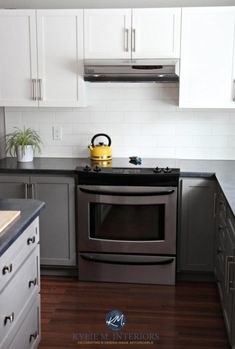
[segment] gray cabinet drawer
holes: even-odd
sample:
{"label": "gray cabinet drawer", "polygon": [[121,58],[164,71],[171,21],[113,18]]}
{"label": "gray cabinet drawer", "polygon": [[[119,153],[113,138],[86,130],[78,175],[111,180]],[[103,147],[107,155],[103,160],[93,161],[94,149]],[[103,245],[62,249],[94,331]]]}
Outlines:
{"label": "gray cabinet drawer", "polygon": [[19,327],[19,329],[13,341],[8,348],[9,349],[32,349],[37,348],[38,345],[40,341],[40,296],[39,294],[34,297],[34,301],[29,310],[26,316],[23,321],[23,325]]}
{"label": "gray cabinet drawer", "polygon": [[0,258],[0,294],[14,275],[15,275],[16,271],[20,268],[23,263],[36,247],[39,241],[39,221],[37,217],[31,224],[24,232],[9,248]]}
{"label": "gray cabinet drawer", "polygon": [[27,306],[30,302],[33,296],[39,292],[39,244],[37,246],[27,260],[18,271],[14,277],[0,294],[0,348],[4,348],[3,344],[4,340],[9,333],[10,336],[10,333],[18,319],[22,314]]}

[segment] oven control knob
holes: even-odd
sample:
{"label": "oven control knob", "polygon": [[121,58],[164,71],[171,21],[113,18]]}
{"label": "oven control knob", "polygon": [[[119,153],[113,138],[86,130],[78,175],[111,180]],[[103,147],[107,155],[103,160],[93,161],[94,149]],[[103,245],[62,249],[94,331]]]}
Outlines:
{"label": "oven control knob", "polygon": [[87,165],[86,165],[83,170],[85,171],[83,172],[90,172],[91,170],[91,168]]}
{"label": "oven control knob", "polygon": [[92,170],[96,172],[97,172],[97,173],[101,171],[101,168],[97,167],[99,166],[94,166],[96,167]]}
{"label": "oven control knob", "polygon": [[152,171],[155,173],[161,173],[162,171],[162,169],[158,167],[157,167]]}
{"label": "oven control knob", "polygon": [[167,166],[164,170],[164,173],[171,173],[172,171],[172,169]]}

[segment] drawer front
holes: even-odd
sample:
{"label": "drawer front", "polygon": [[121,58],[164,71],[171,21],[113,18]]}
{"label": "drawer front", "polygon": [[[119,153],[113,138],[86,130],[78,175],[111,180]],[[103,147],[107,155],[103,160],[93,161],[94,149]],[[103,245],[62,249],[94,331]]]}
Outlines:
{"label": "drawer front", "polygon": [[[40,282],[39,275],[39,244],[21,267],[7,286],[0,295],[0,339],[4,340],[7,335],[13,328],[18,319],[21,315],[27,306],[34,295],[39,292],[40,288],[39,283]],[[2,348],[1,343],[0,344],[0,348]]]}
{"label": "drawer front", "polygon": [[39,344],[41,335],[40,334],[40,294],[36,295],[35,300],[32,305],[23,321],[23,325],[20,326],[18,331],[15,336],[14,339],[8,348],[9,349],[30,349],[37,348],[38,344]]}
{"label": "drawer front", "polygon": [[3,290],[27,257],[30,255],[37,245],[39,241],[39,221],[38,216],[25,231],[19,237],[0,258],[0,295]]}
{"label": "drawer front", "polygon": [[[102,262],[98,262],[93,259],[88,259],[84,258],[85,253],[79,253],[79,264],[80,268],[79,275],[79,280],[86,281],[120,282],[135,283],[157,284],[174,285],[175,283],[175,273],[176,261],[174,257],[158,256],[161,260],[167,263],[161,264],[150,265],[145,264],[141,264],[141,256],[129,256],[129,262],[132,258],[136,260],[136,264],[129,264],[128,267],[125,263],[121,264],[111,263]],[[108,258],[116,258],[123,257],[120,255],[112,255],[106,254],[105,257]],[[98,254],[95,256],[93,255],[94,259]],[[169,263],[166,261],[171,261]]]}

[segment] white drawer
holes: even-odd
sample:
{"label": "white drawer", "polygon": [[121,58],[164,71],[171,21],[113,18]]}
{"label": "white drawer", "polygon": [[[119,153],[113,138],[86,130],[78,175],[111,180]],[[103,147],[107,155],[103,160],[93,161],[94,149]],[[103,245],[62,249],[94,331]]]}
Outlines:
{"label": "white drawer", "polygon": [[39,241],[39,221],[38,216],[30,225],[9,248],[0,258],[0,294],[7,285],[7,284],[25,260],[37,245]]}
{"label": "white drawer", "polygon": [[14,326],[18,319],[22,314],[34,295],[38,293],[40,289],[39,266],[39,246],[38,244],[32,253],[28,258],[5,288],[0,295],[0,348],[3,348],[2,344],[6,336],[13,330]]}
{"label": "white drawer", "polygon": [[40,333],[40,296],[39,294],[34,297],[35,301],[33,303],[26,316],[22,321],[23,321],[23,325],[19,327],[19,329],[14,338],[14,339],[8,348],[9,349],[32,349],[37,348],[38,345],[40,341],[41,336]]}

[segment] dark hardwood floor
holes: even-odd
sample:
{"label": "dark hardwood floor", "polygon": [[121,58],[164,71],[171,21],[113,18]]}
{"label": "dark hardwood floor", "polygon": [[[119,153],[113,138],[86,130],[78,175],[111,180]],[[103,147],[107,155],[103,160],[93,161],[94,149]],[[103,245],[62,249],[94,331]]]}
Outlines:
{"label": "dark hardwood floor", "polygon": [[[79,282],[75,279],[69,278],[63,278],[41,277],[42,326],[42,339],[39,349],[57,349],[84,348],[88,349],[99,348],[145,348],[172,349],[195,348],[199,349],[218,348],[225,349],[229,348],[216,285],[209,283],[200,284],[194,283],[179,283],[175,287],[169,286],[126,284]],[[108,312],[115,309],[124,312],[127,317],[126,325],[119,331],[112,331],[105,325],[105,317]],[[130,335],[144,336],[142,345],[134,343],[133,338],[124,337]],[[107,341],[99,343],[101,335],[107,335],[109,340],[114,340],[110,345]],[[150,334],[156,334],[160,337],[152,343],[148,341]],[[116,341],[119,333],[122,337],[123,343]],[[96,334],[95,342],[91,343],[92,338],[88,337]],[[128,338],[130,344],[125,344]]]}

